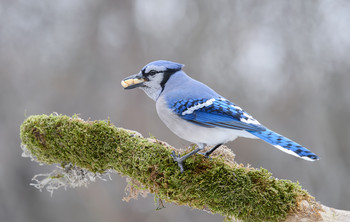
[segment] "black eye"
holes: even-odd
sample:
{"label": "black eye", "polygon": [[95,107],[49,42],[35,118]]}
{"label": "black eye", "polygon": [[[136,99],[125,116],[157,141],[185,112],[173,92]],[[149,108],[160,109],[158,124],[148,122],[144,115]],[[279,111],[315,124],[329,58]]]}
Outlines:
{"label": "black eye", "polygon": [[158,73],[158,72],[154,70],[150,70],[152,71],[149,71],[148,75],[154,75]]}

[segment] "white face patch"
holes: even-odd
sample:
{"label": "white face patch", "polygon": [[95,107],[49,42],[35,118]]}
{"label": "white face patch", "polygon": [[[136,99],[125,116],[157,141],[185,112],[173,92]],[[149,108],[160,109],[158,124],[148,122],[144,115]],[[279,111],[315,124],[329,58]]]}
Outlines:
{"label": "white face patch", "polygon": [[191,114],[196,110],[200,109],[204,107],[212,105],[215,100],[214,98],[208,100],[204,103],[198,104],[189,108],[182,112],[182,115]]}
{"label": "white face patch", "polygon": [[160,94],[162,90],[162,88],[160,84],[162,81],[164,77],[164,73],[160,73],[153,76],[149,76],[149,81],[146,81],[142,84],[145,86],[140,88],[149,96],[149,97],[155,101],[156,101]]}
{"label": "white face patch", "polygon": [[146,73],[148,73],[152,70],[159,72],[167,70],[166,69],[166,67],[162,66],[161,66],[150,65],[146,67],[145,72]]}

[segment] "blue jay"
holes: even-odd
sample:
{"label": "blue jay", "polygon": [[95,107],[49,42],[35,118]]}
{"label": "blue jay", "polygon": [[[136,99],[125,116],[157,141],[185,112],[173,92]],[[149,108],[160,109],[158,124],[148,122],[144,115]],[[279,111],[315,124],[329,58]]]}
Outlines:
{"label": "blue jay", "polygon": [[213,148],[206,152],[201,154],[208,158],[211,153],[224,143],[235,140],[238,137],[254,138],[259,138],[281,150],[287,153],[310,161],[314,161],[319,159],[317,155],[295,142],[283,136],[272,131],[261,124],[249,114],[235,104],[226,99],[204,84],[189,77],[182,69],[184,65],[169,61],[159,60],[148,64],[137,74],[125,78],[121,83],[124,89],[131,89],[139,87],[152,99],[156,102],[156,109],[160,118],[171,131],[181,138],[197,144],[199,147],[184,156],[176,155],[174,151],[171,156],[177,162],[182,173],[184,171],[183,164],[184,160],[196,153],[200,151],[206,146],[213,146]]}

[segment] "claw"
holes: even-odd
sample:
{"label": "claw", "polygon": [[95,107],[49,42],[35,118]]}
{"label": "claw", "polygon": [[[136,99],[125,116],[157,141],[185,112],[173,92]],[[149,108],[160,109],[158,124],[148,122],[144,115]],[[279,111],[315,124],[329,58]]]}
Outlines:
{"label": "claw", "polygon": [[175,161],[176,161],[181,158],[179,153],[177,156],[174,150],[171,155],[171,156],[174,160]]}
{"label": "claw", "polygon": [[183,173],[184,171],[183,163],[182,163],[184,159],[182,158],[181,157],[179,153],[177,156],[174,150],[171,155],[171,157],[175,160],[173,161],[177,162],[180,169],[180,172]]}
{"label": "claw", "polygon": [[173,151],[171,155],[171,156],[175,161],[176,156],[175,151]]}
{"label": "claw", "polygon": [[178,165],[180,168],[180,172],[183,173],[184,171],[183,165],[181,161],[181,163],[179,162],[178,161]]}
{"label": "claw", "polygon": [[193,155],[199,151],[202,150],[202,147],[200,147],[187,154],[183,156],[177,155],[176,155],[174,150],[171,155],[171,156],[174,160],[174,161],[178,163],[178,165],[180,168],[181,173],[183,173],[184,172],[183,161],[187,159],[189,157]]}

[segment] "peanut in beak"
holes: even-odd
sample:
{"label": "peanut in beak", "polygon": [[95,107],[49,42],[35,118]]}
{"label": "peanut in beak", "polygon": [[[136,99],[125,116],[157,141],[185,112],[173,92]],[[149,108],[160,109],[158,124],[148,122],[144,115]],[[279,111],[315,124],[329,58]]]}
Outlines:
{"label": "peanut in beak", "polygon": [[144,82],[144,79],[140,79],[134,78],[136,79],[131,79],[123,80],[121,81],[121,85],[125,88],[130,86],[133,85],[138,84]]}

